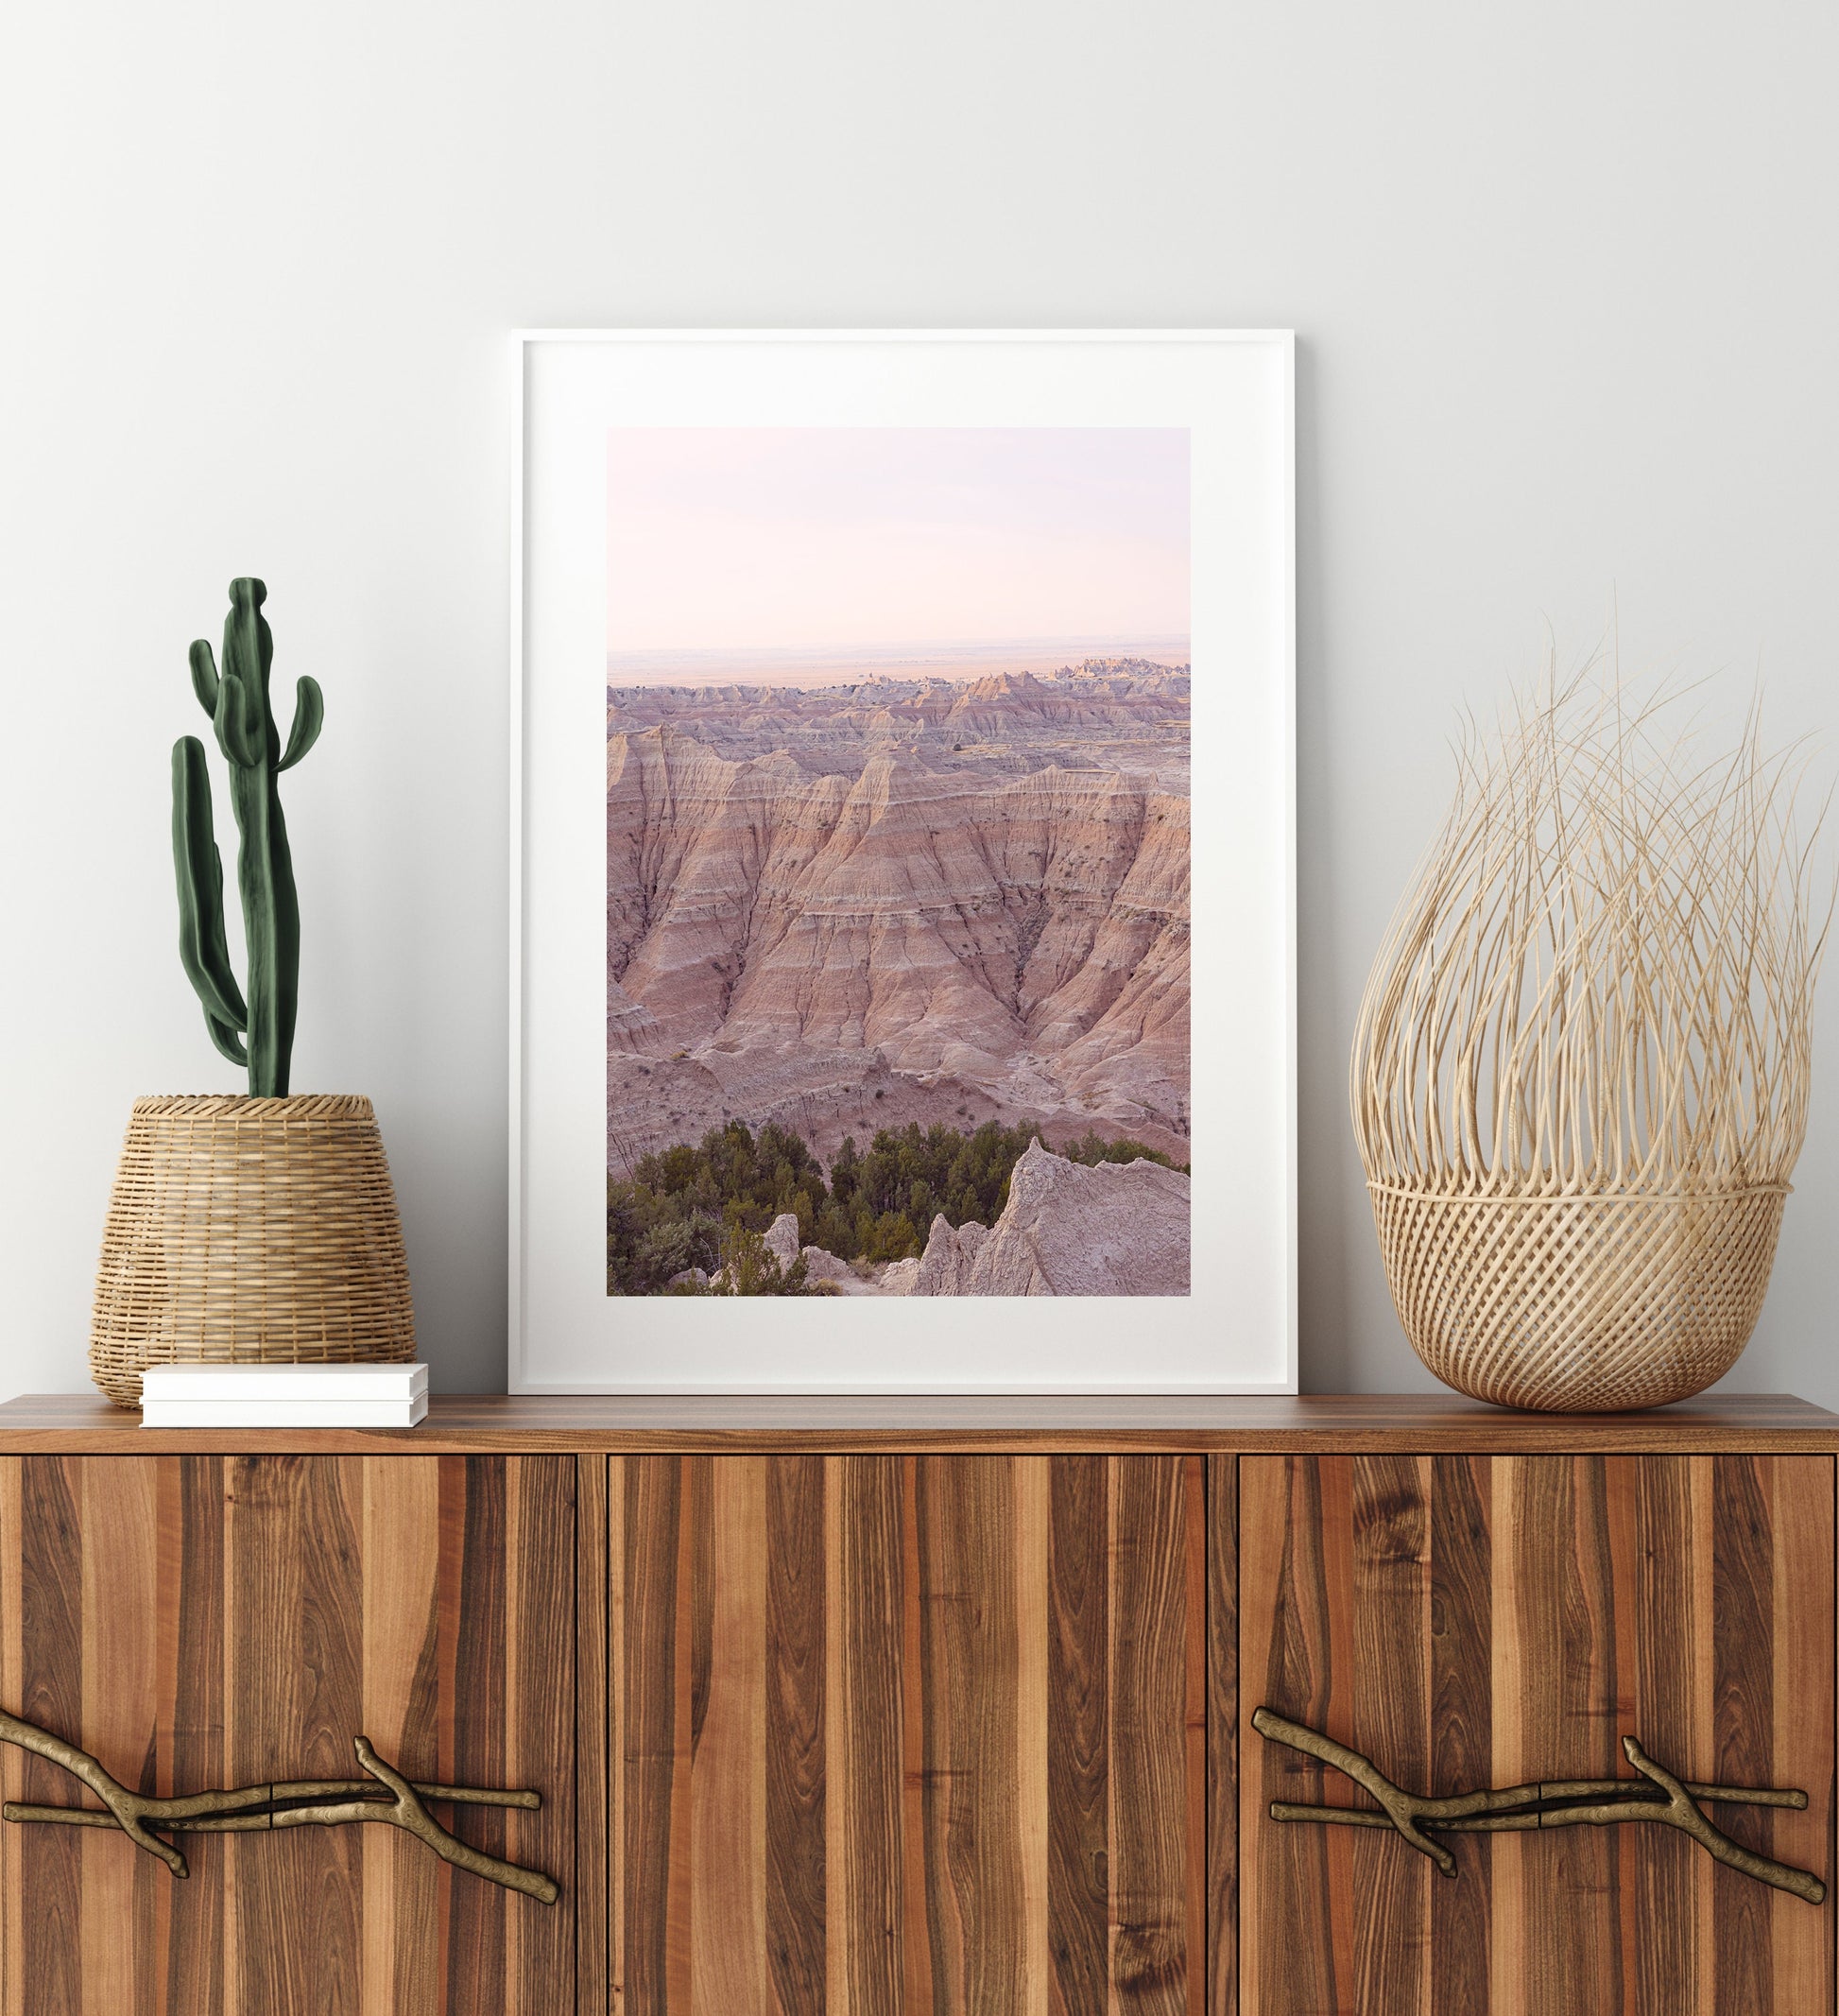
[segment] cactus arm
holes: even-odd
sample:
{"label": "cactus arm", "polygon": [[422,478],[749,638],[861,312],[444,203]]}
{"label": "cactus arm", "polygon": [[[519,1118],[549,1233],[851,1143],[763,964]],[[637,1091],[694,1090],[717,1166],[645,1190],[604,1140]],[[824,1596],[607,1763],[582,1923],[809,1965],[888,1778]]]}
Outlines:
{"label": "cactus arm", "polygon": [[199,638],[190,646],[189,659],[195,693],[205,714],[215,719],[217,703],[219,681],[209,641]]}
{"label": "cactus arm", "polygon": [[230,964],[225,936],[221,857],[214,836],[210,784],[202,743],[188,735],[175,744],[172,759],[173,805],[172,838],[180,919],[180,949],[182,965],[204,1008],[214,1040],[225,1054],[245,1060],[234,1032],[246,1025],[247,1009]]}
{"label": "cactus arm", "polygon": [[323,698],[318,683],[312,678],[303,676],[297,682],[297,706],[286,747],[277,767],[278,771],[284,771],[302,759],[316,743],[323,724]]}
{"label": "cactus arm", "polygon": [[232,1028],[221,1023],[206,1008],[204,1012],[208,1032],[215,1046],[226,1059],[239,1065],[248,1066],[249,1054],[239,1034]]}
{"label": "cactus arm", "polygon": [[228,1060],[247,1068],[249,1058],[241,1037],[233,1030],[221,1024],[206,1009],[205,1019],[209,1035],[214,1045]]}
{"label": "cactus arm", "polygon": [[249,706],[244,681],[227,670],[220,680],[214,723],[219,747],[228,762],[237,767],[254,767],[263,762],[261,744],[249,722]]}

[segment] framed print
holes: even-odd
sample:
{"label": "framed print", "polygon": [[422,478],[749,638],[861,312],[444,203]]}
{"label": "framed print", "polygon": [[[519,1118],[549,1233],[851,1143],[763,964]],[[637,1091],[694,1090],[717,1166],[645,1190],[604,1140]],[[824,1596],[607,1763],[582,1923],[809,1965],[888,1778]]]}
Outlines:
{"label": "framed print", "polygon": [[525,333],[513,345],[520,431],[514,634],[510,1373],[513,1391],[1286,1391],[1296,1378],[1293,346],[1288,333]]}

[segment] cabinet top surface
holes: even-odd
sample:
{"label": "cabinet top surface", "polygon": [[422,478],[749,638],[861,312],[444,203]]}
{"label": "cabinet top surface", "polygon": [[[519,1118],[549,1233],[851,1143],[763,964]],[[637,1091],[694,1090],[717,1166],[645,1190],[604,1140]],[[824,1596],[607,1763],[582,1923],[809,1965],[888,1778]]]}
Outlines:
{"label": "cabinet top surface", "polygon": [[1839,1452],[1839,1415],[1787,1395],[1720,1394],[1635,1414],[1562,1415],[1507,1411],[1452,1395],[842,1395],[436,1396],[424,1422],[413,1429],[144,1430],[136,1413],[116,1408],[98,1395],[26,1395],[0,1404],[0,1454],[329,1453],[400,1454],[824,1450],[1252,1452],[1287,1450],[1715,1452],[1752,1449]]}

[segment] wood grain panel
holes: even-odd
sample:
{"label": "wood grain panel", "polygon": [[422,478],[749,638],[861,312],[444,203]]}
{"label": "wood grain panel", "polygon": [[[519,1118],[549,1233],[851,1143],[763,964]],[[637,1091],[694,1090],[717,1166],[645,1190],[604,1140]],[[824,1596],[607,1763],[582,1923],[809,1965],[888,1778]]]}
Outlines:
{"label": "wood grain panel", "polygon": [[733,2016],[765,2016],[767,2003],[765,1804],[766,1788],[767,1643],[766,1459],[706,1467],[707,1493],[692,1493],[701,1516],[694,1533],[691,1611],[694,1655],[690,1842],[692,2004],[731,2011]]}
{"label": "wood grain panel", "polygon": [[[88,1748],[123,1781],[160,1793],[306,1775],[350,1778],[360,1732],[411,1777],[451,1776],[455,1760],[484,1784],[532,1783],[545,1797],[540,1814],[474,1809],[438,1816],[464,1838],[547,1870],[563,1886],[563,1903],[550,1910],[455,1872],[394,1830],[373,1827],[178,1837],[192,1872],[180,1884],[112,1830],[0,1827],[7,2010],[226,2016],[331,2010],[428,2016],[570,2008],[574,1991],[574,1463],[556,1457],[148,1456],[111,1459],[0,1458],[0,1676],[24,1714]],[[9,1749],[3,1765],[8,1796],[77,1804],[74,1780]],[[479,1898],[488,1888],[521,1918]]]}
{"label": "wood grain panel", "polygon": [[[1429,1699],[1430,1577],[1429,1459],[1395,1455],[1354,1457],[1349,1467],[1349,1510],[1355,1600],[1350,1606],[1351,1663],[1341,1694],[1349,1696],[1354,1744],[1365,1755],[1396,1758],[1399,1782],[1422,1785],[1430,1777]],[[1352,1907],[1358,1922],[1397,1925],[1401,1936],[1359,1947],[1352,1979],[1358,2007],[1404,2012],[1426,2010],[1429,2003],[1428,1935],[1433,1870],[1421,1856],[1397,1857],[1378,1835],[1358,1834],[1349,1841],[1353,1866]]]}
{"label": "wood grain panel", "polygon": [[[1497,1783],[1517,1783],[1538,1778],[1600,1778],[1626,1772],[1619,1750],[1614,1617],[1610,1591],[1605,1461],[1602,1457],[1509,1464],[1510,1511],[1503,1538],[1514,1553],[1515,1609],[1496,1621],[1505,1646],[1505,1683],[1517,1694],[1517,1749],[1496,1743]],[[1576,2016],[1610,2016],[1622,2007],[1621,1913],[1592,1907],[1596,1899],[1616,1894],[1620,1840],[1610,1830],[1568,1829],[1544,1836],[1521,1836],[1505,1851],[1520,1895],[1518,1956],[1539,1995],[1561,1995]]]}
{"label": "wood grain panel", "polygon": [[1072,1456],[1052,1463],[1049,1579],[1048,1801],[1050,1820],[1048,1866],[1052,2007],[1056,2016],[1105,2008],[1109,1973],[1109,1697],[1110,1589],[1109,1466],[1103,1457]]}
{"label": "wood grain panel", "polygon": [[610,1501],[621,1503],[623,1617],[616,1667],[624,1677],[613,1740],[614,1783],[624,1884],[611,1902],[623,1927],[614,1943],[624,1968],[615,1977],[615,2003],[633,2012],[668,2008],[675,1788],[677,1774],[677,1593],[683,1464],[674,1459],[641,1461],[615,1459]]}
{"label": "wood grain panel", "polygon": [[[122,1672],[158,1674],[159,1638],[154,1560],[159,1541],[155,1466],[140,1462],[119,1478],[104,1478],[95,1464],[82,1465],[78,1475],[84,1544],[111,1563],[107,1584],[91,1575],[81,1584],[81,1723],[87,1746],[130,1763],[124,1780],[144,1792],[155,1789],[157,1763],[132,1703],[113,1679]],[[80,1908],[85,1997],[99,2006],[130,2010],[136,2004],[139,1957],[152,1957],[148,1973],[157,1979],[163,1906],[170,1903],[171,1879],[146,1855],[118,1853],[121,1841],[86,1832],[80,1839]]]}
{"label": "wood grain panel", "polygon": [[[441,1593],[455,1593],[445,1608],[457,1624],[451,1640],[453,1679],[438,1725],[451,1745],[442,1763],[459,1783],[508,1784],[502,1677],[507,1638],[506,1556],[507,1512],[503,1467],[488,1458],[447,1456],[438,1459],[442,1511],[437,1576]],[[449,1888],[444,1951],[450,1994],[474,1980],[496,1981],[505,1973],[507,1893],[495,1886],[473,1884]],[[492,1853],[505,1853],[507,1815],[488,1808],[473,1818],[468,1837]]]}
{"label": "wood grain panel", "polygon": [[821,2016],[825,2003],[825,1690],[826,1671],[823,1459],[813,1456],[766,1459],[765,1472],[766,1605],[764,1844],[768,1958],[775,2002],[784,2016]]}
{"label": "wood grain panel", "polygon": [[1839,1416],[1789,1395],[1713,1394],[1641,1413],[1585,1417],[1513,1412],[1446,1393],[1404,1395],[1002,1394],[784,1394],[433,1395],[425,1422],[412,1430],[334,1429],[246,1430],[149,1429],[99,1396],[35,1395],[0,1403],[0,1454],[498,1454],[1025,1453],[1034,1454],[1430,1453],[1740,1453],[1758,1450],[1830,1454],[1839,1449]]}
{"label": "wood grain panel", "polygon": [[[1442,1797],[1491,1783],[1492,1711],[1489,1663],[1492,1598],[1488,1478],[1485,1461],[1460,1456],[1431,1457],[1428,1660],[1430,1792]],[[1432,2016],[1464,2016],[1487,2008],[1490,1970],[1492,1854],[1479,1836],[1455,1836],[1449,1843],[1458,1866],[1458,1880],[1430,1883],[1429,1959]]]}
{"label": "wood grain panel", "polygon": [[[575,1552],[577,1529],[576,1466],[570,1461],[517,1459],[506,1468],[507,1609],[503,1717],[507,1784],[541,1788],[546,1803],[535,1812],[512,1808],[503,1812],[505,1854],[515,1863],[552,1873],[564,1893],[553,1908],[501,1890],[507,1920],[507,1958],[499,2007],[510,2011],[555,2007],[544,1998],[559,1996],[581,2016],[601,2016],[583,1993],[577,1995],[576,1907],[583,1889],[576,1853],[587,1828],[575,1803],[576,1685]],[[456,1995],[450,1983],[450,2007],[475,2007],[478,1990],[469,1986]],[[473,1838],[460,1809],[449,1809],[445,1821]]]}
{"label": "wood grain panel", "polygon": [[[19,1714],[39,1726],[78,1741],[82,1728],[83,1463],[52,1458],[22,1464],[18,1526],[0,1540],[7,1553],[19,1555]],[[80,1886],[83,1836],[74,1832],[24,1836],[0,1827],[7,1887],[20,1888],[23,1904],[23,2010],[75,2013],[83,2007]],[[17,1782],[21,1799],[43,1803],[77,1803],[69,1775],[43,1760],[8,1750],[9,1786]],[[118,1777],[130,1781],[139,1759],[131,1754],[114,1761]]]}
{"label": "wood grain panel", "polygon": [[1189,2016],[1204,2016],[1208,1993],[1209,1826],[1211,1793],[1209,1767],[1210,1692],[1207,1668],[1211,1651],[1208,1616],[1211,1553],[1215,1542],[1210,1521],[1206,1459],[1192,1454],[1181,1460],[1181,1541],[1185,1560],[1181,1642],[1185,1666],[1183,1695],[1186,1780],[1186,1806],[1182,1848],[1185,1915],[1183,1968],[1184,1998]]}
{"label": "wood grain panel", "polygon": [[[438,1735],[425,1711],[438,1652],[437,1619],[421,1597],[437,1582],[440,1539],[440,1465],[438,1461],[373,1468],[362,1477],[362,1716],[365,1732],[383,1754],[418,1778],[432,1779],[439,1769]],[[439,1938],[438,1869],[407,1838],[366,1842],[362,1858],[362,2016],[438,2016],[440,1972],[416,1963]]]}
{"label": "wood grain panel", "polygon": [[[226,1754],[232,1783],[244,1784],[275,1778],[348,1776],[352,1729],[362,1712],[361,1589],[351,1465],[308,1457],[236,1458],[230,1467],[226,1561]],[[318,1969],[335,1980],[357,1981],[360,1962],[358,1914],[364,1845],[355,1830],[302,1828],[266,1837],[230,1835],[225,1843],[237,1922],[227,2001],[237,2013],[261,2009],[286,2016],[313,2007]]]}
{"label": "wood grain panel", "polygon": [[[1762,1461],[1738,1456],[1713,1462],[1712,1773],[1734,1783],[1772,1783],[1774,1721],[1772,1525]],[[1727,1869],[1712,1872],[1718,1937],[1715,2009],[1720,2016],[1773,2001],[1773,1955],[1769,1933],[1770,1908],[1768,1894]],[[1771,1831],[1768,1815],[1741,1809],[1729,1816],[1726,1830],[1744,1847],[1766,1849]]]}
{"label": "wood grain panel", "polygon": [[1049,2016],[1052,1988],[1049,1945],[1049,1897],[1048,1866],[1049,1585],[1051,1577],[1051,1466],[1045,1459],[1032,1456],[1014,1459],[1017,1677],[1014,1796],[1018,1829],[1022,1902],[1017,1941],[1021,1971],[1021,2004],[1027,2016]]}
{"label": "wood grain panel", "polygon": [[[1701,1753],[1704,1747],[1692,1656],[1695,1618],[1706,1611],[1708,1593],[1695,1586],[1694,1565],[1704,1558],[1703,1533],[1687,1548],[1669,1543],[1671,1535],[1693,1532],[1702,1522],[1693,1502],[1693,1473],[1687,1464],[1652,1463],[1610,1470],[1611,1567],[1614,1579],[1616,1700],[1641,1703],[1641,1741],[1660,1759]],[[1626,1992],[1641,2010],[1675,2010],[1704,2016],[1704,1944],[1693,1865],[1698,1852],[1683,1838],[1658,1829],[1624,1829],[1615,1838],[1624,1907],[1621,1943]]]}
{"label": "wood grain panel", "polygon": [[1325,1548],[1343,1524],[1324,1518],[1322,1487],[1335,1476],[1324,1460],[1240,1459],[1240,1688],[1239,1766],[1242,1800],[1239,1832],[1241,2007],[1263,2016],[1310,2016],[1352,2006],[1339,1992],[1340,1971],[1352,1963],[1345,1886],[1338,1903],[1331,1893],[1331,1861],[1342,1845],[1329,1829],[1271,1826],[1264,1816],[1273,1800],[1319,1805],[1332,1796],[1322,1767],[1308,1758],[1263,1742],[1249,1729],[1249,1715],[1258,1705],[1271,1705],[1314,1728],[1327,1728],[1334,1669],[1331,1588],[1343,1607],[1352,1594],[1349,1576],[1331,1575]]}
{"label": "wood grain panel", "polygon": [[918,1608],[921,1663],[907,1680],[918,1697],[922,1726],[924,1909],[932,1960],[933,2007],[942,2016],[1023,2008],[1023,1869],[1016,1749],[1019,1736],[1017,1576],[1013,1467],[1020,1458],[920,1459],[918,1505],[920,1576],[907,1599]]}
{"label": "wood grain panel", "polygon": [[576,2007],[580,2016],[611,2016],[612,1958],[608,1910],[611,1886],[608,1745],[615,1699],[610,1663],[610,1617],[608,1459],[595,1455],[576,1459],[575,1551],[576,1593],[573,1656],[576,1706],[574,1766],[576,1793],[575,1887]]}
{"label": "wood grain panel", "polygon": [[[824,1731],[826,1847],[824,1911],[827,2010],[850,2010],[864,2016],[900,2016],[908,1977],[904,1870],[906,1735],[902,1673],[908,1657],[906,1642],[907,1529],[913,1466],[900,1457],[825,1458],[823,1472],[825,1699]],[[924,1969],[924,1937],[912,1941],[915,1966]],[[911,2007],[923,2011],[930,2002],[930,1983]]]}
{"label": "wood grain panel", "polygon": [[[615,1457],[612,1583],[622,1592],[613,1790],[625,1875],[612,1901],[625,2009],[634,2016],[758,2010],[774,2016],[1086,2016],[1202,2011],[1207,1765],[1207,1481],[1197,1459],[992,1457]],[[679,1937],[698,1962],[669,1964]]]}
{"label": "wood grain panel", "polygon": [[1236,1456],[1212,1456],[1206,1459],[1207,1701],[1205,1742],[1207,1770],[1206,1877],[1202,1906],[1208,1960],[1206,2016],[1235,2016],[1239,2007],[1238,1732],[1239,1701],[1239,1481]]}
{"label": "wood grain panel", "polygon": [[[169,1743],[156,1746],[158,1788],[163,1795],[230,1783],[226,1747],[227,1662],[198,1655],[198,1648],[224,1645],[227,1464],[220,1456],[158,1462],[159,1549],[155,1572],[163,1594],[156,1726],[170,1732]],[[211,1836],[192,1836],[183,1843],[192,1872],[181,1911],[176,1892],[162,1906],[167,1933],[166,2007],[176,2010],[190,2007],[204,2016],[224,2016],[227,1990],[222,1958],[229,1941],[227,1842]]]}
{"label": "wood grain panel", "polygon": [[[1835,1496],[1830,1467],[1818,1461],[1776,1462],[1770,1481],[1774,1533],[1797,1536],[1799,1544],[1771,1546],[1775,1630],[1773,1769],[1815,1793],[1807,1812],[1779,1811],[1772,1818],[1770,1853],[1796,1866],[1822,1870],[1833,1867],[1834,1722],[1809,1705],[1833,1701],[1835,1691],[1834,1577],[1814,1577],[1808,1563],[1834,1558]],[[1772,1967],[1776,1998],[1783,2007],[1818,2009],[1834,1995],[1836,1907],[1811,1912],[1793,1898],[1777,1894],[1771,1898]]]}
{"label": "wood grain panel", "polygon": [[1269,1801],[1371,1805],[1346,1779],[1250,1731],[1260,1702],[1350,1745],[1404,1786],[1441,1794],[1557,1777],[1633,1777],[1620,1743],[1630,1732],[1682,1778],[1805,1788],[1806,1813],[1720,1805],[1712,1815],[1730,1836],[1832,1880],[1834,1474],[1830,1457],[1801,1456],[1456,1456],[1243,1457],[1241,1564],[1243,2007],[1246,2013],[1480,2011],[1489,2016],[1801,2016],[1833,2007],[1832,1903],[1815,1907],[1736,1875],[1672,1831],[1633,1825],[1446,1837],[1460,1872],[1447,1883],[1392,1832],[1272,1822]]}
{"label": "wood grain panel", "polygon": [[[1111,1593],[1113,1701],[1111,1727],[1113,1969],[1119,2010],[1149,2016],[1184,2016],[1189,2007],[1188,1841],[1205,1823],[1192,1809],[1187,1741],[1189,1719],[1187,1648],[1190,1632],[1186,1496],[1181,1464],[1156,1457],[1123,1456],[1111,1462],[1115,1571]],[[1204,1621],[1194,1605],[1196,1639],[1204,1638]],[[1194,1987],[1200,1986],[1200,1954],[1195,1952]]]}

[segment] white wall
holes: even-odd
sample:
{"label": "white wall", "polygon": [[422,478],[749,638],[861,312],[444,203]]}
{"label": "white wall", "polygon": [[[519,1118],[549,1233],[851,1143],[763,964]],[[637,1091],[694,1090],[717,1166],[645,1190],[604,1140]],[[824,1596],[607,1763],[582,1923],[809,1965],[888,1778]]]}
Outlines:
{"label": "white wall", "polygon": [[[1446,794],[1452,712],[1538,663],[1548,620],[1568,650],[1594,643],[1619,596],[1624,661],[1767,678],[1782,735],[1834,723],[1839,419],[1830,104],[1839,15],[1813,7],[1347,5],[723,0],[321,1],[310,8],[67,0],[15,15],[0,86],[0,1391],[82,1387],[89,1284],[115,1147],[136,1093],[236,1087],[206,1041],[173,951],[165,751],[197,724],[183,646],[215,629],[232,573],[266,577],[281,672],[322,680],[329,726],[288,793],[306,931],[297,1088],[370,1091],[379,1105],[404,1209],[424,1349],[447,1390],[503,1383],[507,446],[501,356],[513,324],[1294,324],[1300,336],[1304,1382],[1315,1389],[1427,1387],[1387,1304],[1345,1119],[1343,1060],[1373,942]],[[1829,1225],[1839,1203],[1839,972],[1829,978],[1812,1133],[1761,1334],[1731,1383],[1839,1402]]]}

